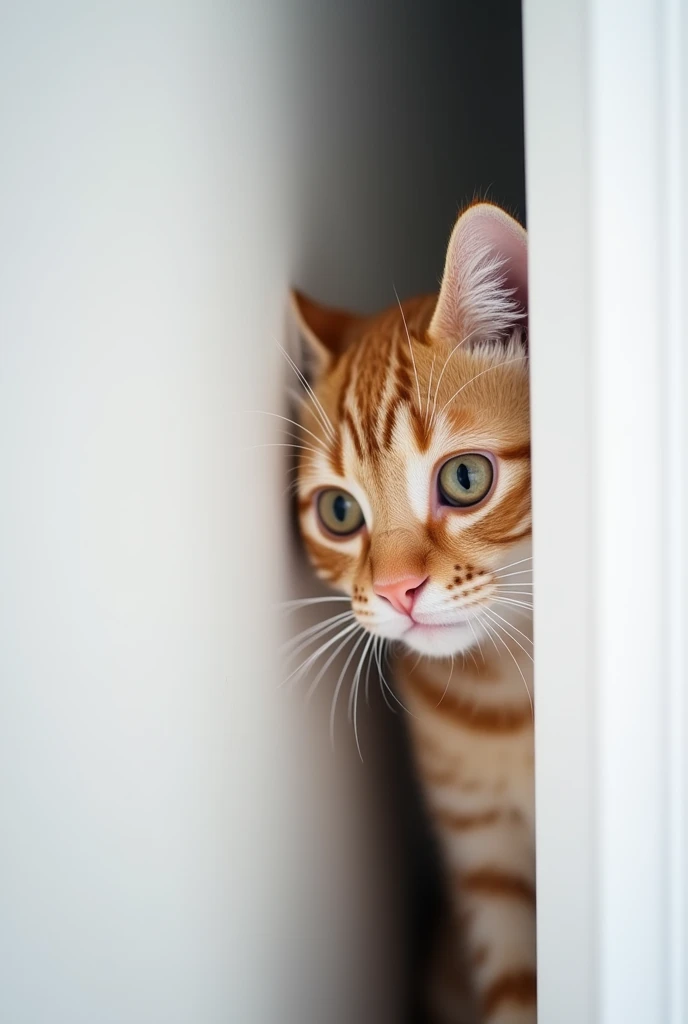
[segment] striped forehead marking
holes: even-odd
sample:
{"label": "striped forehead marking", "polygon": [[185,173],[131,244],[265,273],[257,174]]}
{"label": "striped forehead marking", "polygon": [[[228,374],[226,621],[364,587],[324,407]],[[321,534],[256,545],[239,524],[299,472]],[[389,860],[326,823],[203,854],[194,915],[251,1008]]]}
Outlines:
{"label": "striped forehead marking", "polygon": [[421,415],[414,402],[413,373],[410,353],[401,318],[397,316],[386,325],[386,331],[365,334],[348,354],[338,404],[338,419],[341,432],[344,428],[351,436],[360,459],[367,457],[375,461],[392,447],[396,424],[401,410],[406,406],[420,425]]}

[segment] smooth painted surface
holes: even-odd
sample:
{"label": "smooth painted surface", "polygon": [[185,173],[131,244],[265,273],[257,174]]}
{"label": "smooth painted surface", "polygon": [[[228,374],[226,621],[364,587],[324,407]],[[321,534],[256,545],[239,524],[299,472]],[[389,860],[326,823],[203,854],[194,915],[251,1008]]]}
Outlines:
{"label": "smooth painted surface", "polygon": [[686,1014],[686,676],[686,504],[687,458],[685,329],[681,312],[686,283],[686,5],[680,2],[619,4],[612,0],[552,5],[530,0],[525,5],[527,163],[530,230],[535,508],[539,974],[540,1015],[545,1024],[683,1022]]}
{"label": "smooth painted surface", "polygon": [[595,664],[594,451],[593,403],[591,393],[591,324],[589,130],[585,73],[588,57],[586,14],[581,4],[551,4],[530,0],[524,6],[527,189],[529,218],[529,275],[534,527],[537,859],[538,913],[538,1015],[543,1024],[577,1024],[595,1021],[597,936],[596,806],[597,792]]}
{"label": "smooth painted surface", "polygon": [[[0,19],[1,168],[0,381],[0,687],[0,784],[2,795],[0,1017],[9,1024],[136,1024],[274,1020],[277,1006],[294,1008],[281,954],[294,913],[279,875],[294,835],[283,820],[295,758],[266,697],[276,672],[259,613],[280,539],[266,511],[282,490],[268,475],[254,474],[250,497],[235,490],[245,474],[235,414],[241,403],[263,408],[276,391],[263,357],[264,339],[280,328],[286,256],[280,193],[260,183],[280,151],[279,125],[267,126],[281,23],[277,4],[269,26],[247,15],[228,76],[227,29],[204,3],[91,6],[87,3],[5,5]],[[238,81],[253,91],[252,133],[233,98]],[[244,144],[229,151],[225,136],[233,127]],[[245,239],[244,260],[235,259],[235,238]],[[278,857],[273,838],[280,827],[284,837]],[[260,202],[245,199],[260,186]]]}
{"label": "smooth painted surface", "polygon": [[634,486],[651,472],[657,484],[663,477],[660,467],[666,441],[662,412],[662,353],[665,342],[661,201],[662,146],[660,6],[652,2],[623,5],[607,0],[591,10],[591,199],[592,237],[595,434],[594,513],[596,517],[598,672],[598,766],[600,1018],[604,1021],[629,1020],[648,1024],[668,1017],[668,904],[671,897],[666,877],[668,770],[665,729],[669,711],[662,618],[666,614],[662,527],[664,502],[672,497],[660,483],[638,497]]}

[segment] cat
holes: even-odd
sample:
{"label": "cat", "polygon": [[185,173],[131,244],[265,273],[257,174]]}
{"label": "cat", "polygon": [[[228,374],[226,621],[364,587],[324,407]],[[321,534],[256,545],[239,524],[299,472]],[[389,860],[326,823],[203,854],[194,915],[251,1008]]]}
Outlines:
{"label": "cat", "polygon": [[363,317],[323,307],[299,292],[292,292],[294,312],[312,362],[311,386],[300,415],[301,437],[298,472],[298,516],[303,543],[318,576],[351,599],[351,615],[338,618],[343,645],[363,627],[368,650],[378,655],[383,642],[391,642],[395,691],[407,710],[414,757],[439,843],[450,894],[450,907],[428,985],[430,1018],[440,1024],[534,1024],[536,1017],[534,789],[529,391],[527,337],[527,238],[525,230],[501,208],[481,201],[460,214],[451,234],[439,294],[400,302],[377,316]]}

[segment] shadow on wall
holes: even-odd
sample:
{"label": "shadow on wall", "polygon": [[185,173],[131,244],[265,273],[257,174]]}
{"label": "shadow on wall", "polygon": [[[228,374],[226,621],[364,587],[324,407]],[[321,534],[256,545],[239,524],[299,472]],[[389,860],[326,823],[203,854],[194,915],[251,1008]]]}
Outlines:
{"label": "shadow on wall", "polygon": [[295,282],[321,300],[369,311],[393,302],[393,284],[401,296],[437,289],[446,245],[458,209],[476,196],[493,198],[525,223],[525,202],[520,3],[516,0],[488,0],[480,4],[442,0],[420,4],[385,1],[342,4],[302,0],[294,51],[295,151],[300,166],[295,188],[301,237],[293,266]]}

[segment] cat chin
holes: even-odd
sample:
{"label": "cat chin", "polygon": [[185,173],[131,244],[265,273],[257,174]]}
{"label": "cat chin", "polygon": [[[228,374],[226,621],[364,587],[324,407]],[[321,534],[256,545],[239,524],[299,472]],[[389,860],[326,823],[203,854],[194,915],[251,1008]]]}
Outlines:
{"label": "cat chin", "polygon": [[467,624],[432,626],[416,625],[406,632],[400,640],[412,651],[430,657],[444,658],[465,652],[476,644],[476,634]]}

